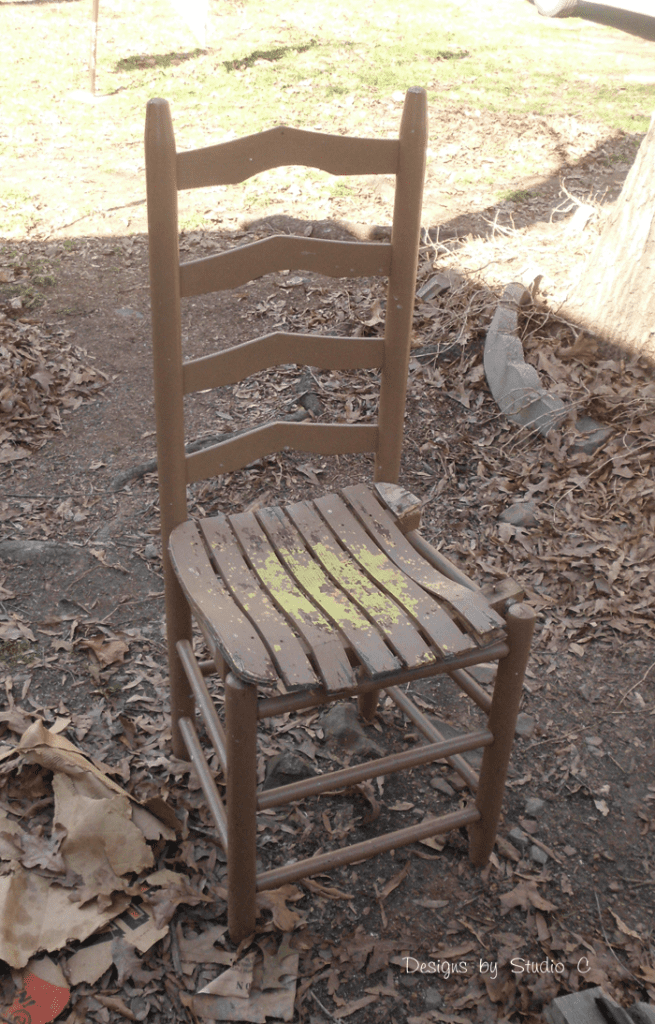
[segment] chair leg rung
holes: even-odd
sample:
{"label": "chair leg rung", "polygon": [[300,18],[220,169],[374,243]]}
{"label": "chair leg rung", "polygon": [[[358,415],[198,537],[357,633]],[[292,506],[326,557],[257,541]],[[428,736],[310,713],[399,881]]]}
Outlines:
{"label": "chair leg rung", "polygon": [[257,878],[257,890],[261,891],[275,888],[302,878],[328,871],[350,863],[362,861],[376,855],[414,843],[438,834],[442,834],[475,823],[480,817],[480,811],[473,805],[469,806],[434,819],[429,819],[417,824],[358,843],[325,853],[261,873]]}
{"label": "chair leg rung", "polygon": [[[446,739],[439,730],[414,704],[397,686],[386,687],[386,691],[396,704],[417,727],[430,742],[439,742]],[[478,783],[478,775],[470,766],[467,761],[458,754],[446,758],[449,765],[458,773],[473,792],[477,791]]]}
{"label": "chair leg rung", "polygon": [[225,734],[203,676],[201,668],[196,659],[190,643],[184,640],[177,643],[177,648],[179,657],[194,694],[208,734],[220,762],[224,775],[227,775],[227,757],[225,739]]}
{"label": "chair leg rung", "polygon": [[461,669],[456,669],[448,673],[454,682],[488,715],[491,708],[492,699],[482,688],[469,673]]}
{"label": "chair leg rung", "polygon": [[353,785],[368,779],[410,769],[464,751],[486,746],[493,742],[493,734],[486,729],[462,736],[451,738],[356,765],[271,789],[260,794],[258,798],[258,809],[263,810],[319,794]]}
{"label": "chair leg rung", "polygon": [[193,724],[189,718],[182,718],[178,723],[193,764],[196,771],[205,797],[216,826],[221,844],[226,855],[228,851],[227,817],[223,803],[217,789]]}

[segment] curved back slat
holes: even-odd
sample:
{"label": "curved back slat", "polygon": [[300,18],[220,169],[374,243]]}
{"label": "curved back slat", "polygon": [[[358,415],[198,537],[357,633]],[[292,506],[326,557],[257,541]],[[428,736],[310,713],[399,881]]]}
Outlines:
{"label": "curved back slat", "polygon": [[288,448],[308,453],[328,455],[375,452],[378,444],[378,427],[373,425],[278,422],[269,423],[187,456],[186,461],[186,483],[193,483],[216,475],[234,471],[256,460]]}
{"label": "curved back slat", "polygon": [[384,340],[378,337],[370,338],[355,338],[335,336],[293,334],[280,332],[257,338],[217,353],[185,362],[183,366],[183,389],[186,394],[236,383],[257,372],[272,366],[293,363],[324,369],[376,368],[382,365],[384,357]]}
{"label": "curved back slat", "polygon": [[387,243],[346,242],[286,235],[276,235],[195,261],[180,265],[180,293],[182,297],[190,297],[210,292],[235,288],[270,273],[288,269],[311,271],[333,277],[359,277],[389,275],[391,263],[391,246]]}
{"label": "curved back slat", "polygon": [[235,184],[265,170],[281,166],[298,165],[314,167],[335,175],[379,174],[395,174],[397,169],[399,146],[398,139],[369,139],[338,136],[279,126],[264,132],[208,147],[177,154],[177,180],[179,189]]}

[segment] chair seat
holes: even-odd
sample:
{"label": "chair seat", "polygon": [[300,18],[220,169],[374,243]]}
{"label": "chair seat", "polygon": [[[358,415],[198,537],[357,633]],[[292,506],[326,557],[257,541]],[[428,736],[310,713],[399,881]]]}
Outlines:
{"label": "chair seat", "polygon": [[312,500],[181,524],[172,531],[169,546],[172,563],[214,658],[220,656],[240,679],[257,684],[282,683],[285,690],[317,686],[332,694],[355,689],[363,680],[381,680],[404,670],[422,669],[433,664],[438,672],[450,658],[478,651],[483,661],[485,648],[504,636],[504,621],[481,594],[445,577],[417,552],[381,500],[377,488],[357,484]]}

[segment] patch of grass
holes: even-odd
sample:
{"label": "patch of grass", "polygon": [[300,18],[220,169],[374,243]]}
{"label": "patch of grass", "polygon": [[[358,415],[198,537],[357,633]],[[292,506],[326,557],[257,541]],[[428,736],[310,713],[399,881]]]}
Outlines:
{"label": "patch of grass", "polygon": [[198,47],[194,50],[185,52],[173,52],[159,55],[139,54],[119,59],[114,66],[114,71],[137,71],[152,67],[161,67],[166,68],[178,66],[186,61],[191,60],[206,52]]}
{"label": "patch of grass", "polygon": [[304,52],[319,44],[317,40],[313,39],[302,44],[282,46],[266,50],[256,50],[244,57],[223,62],[223,65],[227,71],[243,70],[254,66],[260,63],[274,63],[291,54]]}
{"label": "patch of grass", "polygon": [[8,640],[0,641],[0,667],[11,669],[19,666],[33,663],[36,656],[36,650],[34,645],[26,639]]}
{"label": "patch of grass", "polygon": [[535,197],[535,193],[529,190],[516,189],[498,193],[499,200],[506,200],[521,203]]}
{"label": "patch of grass", "polygon": [[0,188],[0,218],[3,234],[11,236],[21,232],[25,227],[33,222],[35,213],[34,198],[32,194],[24,189],[12,187]]}

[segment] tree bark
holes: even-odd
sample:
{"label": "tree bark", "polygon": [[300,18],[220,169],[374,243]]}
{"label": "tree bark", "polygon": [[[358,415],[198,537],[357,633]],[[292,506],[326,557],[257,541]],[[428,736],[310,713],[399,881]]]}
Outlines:
{"label": "tree bark", "polygon": [[576,294],[566,306],[566,315],[586,328],[591,333],[623,349],[631,355],[647,355],[655,364],[655,113],[647,134],[642,143],[616,204],[608,215],[600,236],[589,258]]}

